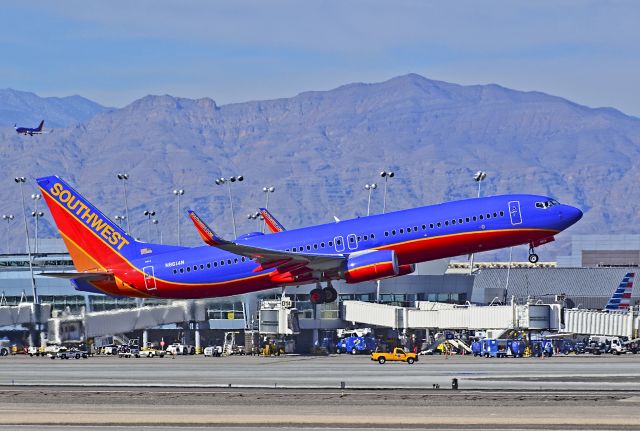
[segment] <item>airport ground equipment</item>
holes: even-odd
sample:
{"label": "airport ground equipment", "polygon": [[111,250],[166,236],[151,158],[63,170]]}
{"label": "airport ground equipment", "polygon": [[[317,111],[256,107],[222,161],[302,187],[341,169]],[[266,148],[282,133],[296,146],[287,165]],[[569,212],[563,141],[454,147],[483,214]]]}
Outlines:
{"label": "airport ground equipment", "polygon": [[76,349],[69,349],[65,347],[60,347],[56,354],[49,354],[50,358],[53,359],[59,358],[60,359],[69,359],[73,358],[77,359],[84,358],[84,359],[88,358],[88,352],[82,350]]}
{"label": "airport ground equipment", "polygon": [[263,300],[260,302],[259,315],[259,334],[280,335],[292,335],[300,333],[298,314],[298,310],[292,307],[292,300],[288,297],[284,296],[277,300]]}
{"label": "airport ground equipment", "polygon": [[348,330],[338,330],[338,336],[341,337],[336,344],[336,351],[339,353],[350,353],[353,355],[360,353],[369,353],[375,351],[378,345],[377,340],[369,334],[373,333],[370,328],[362,328],[364,329]]}
{"label": "airport ground equipment", "polygon": [[166,353],[174,355],[193,355],[196,353],[195,346],[188,345],[184,345],[179,343],[173,343],[166,348]]}
{"label": "airport ground equipment", "polygon": [[618,337],[592,336],[589,339],[589,345],[591,351],[600,351],[594,354],[611,353],[617,355],[626,354],[628,350],[626,345],[624,341]]}
{"label": "airport ground equipment", "polygon": [[223,348],[220,346],[209,346],[204,349],[203,353],[205,357],[218,357],[222,356]]}
{"label": "airport ground equipment", "polygon": [[405,352],[402,348],[394,348],[393,352],[375,352],[371,353],[370,358],[372,361],[376,361],[381,364],[388,362],[386,361],[407,362],[408,364],[412,364],[418,360],[418,355],[414,353]]}

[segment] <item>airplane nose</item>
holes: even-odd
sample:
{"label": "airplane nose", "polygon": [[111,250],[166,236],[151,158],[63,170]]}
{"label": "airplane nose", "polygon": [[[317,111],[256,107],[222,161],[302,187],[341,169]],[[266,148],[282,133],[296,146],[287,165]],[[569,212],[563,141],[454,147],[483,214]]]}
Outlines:
{"label": "airplane nose", "polygon": [[560,215],[565,225],[565,229],[570,226],[574,224],[582,218],[583,212],[579,209],[575,207],[567,205],[563,205]]}

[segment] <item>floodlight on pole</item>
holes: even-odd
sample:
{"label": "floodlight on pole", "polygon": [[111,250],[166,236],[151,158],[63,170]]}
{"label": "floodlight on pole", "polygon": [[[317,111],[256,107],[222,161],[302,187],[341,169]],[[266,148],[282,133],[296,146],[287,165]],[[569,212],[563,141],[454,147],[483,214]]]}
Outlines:
{"label": "floodlight on pole", "polygon": [[478,184],[478,189],[477,196],[479,199],[480,195],[480,192],[481,182],[484,181],[487,175],[487,173],[483,171],[477,171],[473,178]]}
{"label": "floodlight on pole", "polygon": [[256,213],[246,215],[248,216],[246,217],[251,220],[256,220],[257,225],[255,229],[259,229],[260,220],[264,220],[263,219],[260,212],[254,212]]}
{"label": "floodlight on pole", "polygon": [[[265,209],[267,209],[268,211],[269,199],[269,195],[274,192],[275,192],[275,187],[271,186],[267,187],[263,187],[262,191],[266,194],[266,200]],[[261,230],[261,232],[265,233],[264,232],[264,225],[262,225]]]}
{"label": "floodlight on pole", "polygon": [[385,180],[383,196],[383,215],[386,211],[386,197],[387,193],[388,181],[389,179],[394,177],[395,175],[393,171],[381,171],[380,176]]}
{"label": "floodlight on pole", "polygon": [[42,211],[38,211],[38,202],[42,197],[39,193],[35,193],[31,195],[31,199],[34,200],[34,211],[32,211],[32,215],[35,219],[35,249],[34,253],[37,254],[38,252],[38,234],[39,218],[45,215]]}
{"label": "floodlight on pole", "polygon": [[116,215],[115,214],[114,218],[117,223],[120,227],[122,227],[122,223],[125,219],[126,221],[126,216]]}
{"label": "floodlight on pole", "polygon": [[237,238],[233,202],[231,190],[231,183],[242,182],[245,178],[241,175],[236,176],[232,176],[227,179],[221,177],[215,180],[215,184],[221,186],[226,183],[227,185],[229,199],[231,211],[233,231],[234,239]]}
{"label": "floodlight on pole", "polygon": [[148,237],[147,241],[151,242],[151,220],[156,214],[157,213],[153,210],[145,210],[143,214],[148,217],[148,221],[147,225],[148,229]]}
{"label": "floodlight on pole", "polygon": [[151,222],[153,224],[156,226],[156,233],[161,245],[163,244],[162,236],[162,232],[159,227],[159,220],[157,219],[152,219]]}
{"label": "floodlight on pole", "polygon": [[371,215],[370,214],[370,210],[371,196],[373,190],[377,188],[377,184],[376,183],[372,183],[370,184],[365,184],[364,189],[368,191],[368,197],[367,212],[367,216]]}
{"label": "floodlight on pole", "polygon": [[131,232],[129,219],[128,208],[127,193],[126,184],[130,176],[126,173],[118,173],[117,176],[118,180],[122,181],[125,206],[125,210],[127,225],[127,233],[131,235],[132,234]]}
{"label": "floodlight on pole", "polygon": [[173,193],[178,199],[177,221],[178,229],[178,245],[181,245],[181,217],[180,219],[181,211],[181,196],[183,196],[185,192],[183,189],[175,189],[174,188]]}

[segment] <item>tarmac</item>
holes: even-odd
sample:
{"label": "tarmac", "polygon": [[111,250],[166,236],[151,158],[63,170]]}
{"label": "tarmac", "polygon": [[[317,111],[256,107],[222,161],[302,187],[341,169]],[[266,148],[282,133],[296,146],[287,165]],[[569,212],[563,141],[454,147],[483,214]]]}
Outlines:
{"label": "tarmac", "polygon": [[[104,357],[64,360],[20,356],[0,358],[0,407],[2,414],[0,429],[67,429],[70,424],[86,429],[186,429],[216,426],[221,429],[291,428],[354,429],[384,428],[388,429],[486,429],[640,429],[640,422],[634,413],[640,406],[640,355],[623,356],[564,356],[548,358],[491,359],[457,356],[422,356],[417,364],[393,363],[377,364],[365,356],[342,355],[326,357],[299,356],[206,358],[202,357],[130,358]],[[458,390],[451,389],[452,378],[458,379]]]}

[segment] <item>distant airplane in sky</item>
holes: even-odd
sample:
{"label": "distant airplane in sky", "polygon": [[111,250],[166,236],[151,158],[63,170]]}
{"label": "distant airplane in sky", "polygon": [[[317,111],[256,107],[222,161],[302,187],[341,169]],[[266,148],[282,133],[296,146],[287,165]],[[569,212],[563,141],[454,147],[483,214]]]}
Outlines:
{"label": "distant airplane in sky", "polygon": [[77,290],[120,296],[186,299],[228,296],[286,286],[317,283],[309,296],[313,303],[334,302],[338,294],[331,284],[332,280],[345,280],[348,284],[406,275],[415,271],[415,263],[525,244],[529,244],[530,262],[537,263],[536,246],[552,241],[555,235],[577,222],[583,216],[580,210],[545,196],[519,194],[488,197],[457,201],[279,232],[273,236],[254,232],[229,240],[222,239],[191,210],[189,214],[202,237],[211,246],[185,247],[139,242],[108,218],[59,177],[48,176],[36,180],[78,272],[43,274],[70,279]]}
{"label": "distant airplane in sky", "polygon": [[619,285],[608,302],[604,309],[605,311],[624,310],[628,310],[630,306],[630,300],[632,292],[633,284],[635,273],[627,273],[623,278]]}
{"label": "distant airplane in sky", "polygon": [[44,120],[42,120],[37,128],[34,128],[18,127],[15,123],[14,126],[15,129],[18,134],[34,136],[33,135],[48,133],[44,131],[43,132]]}

